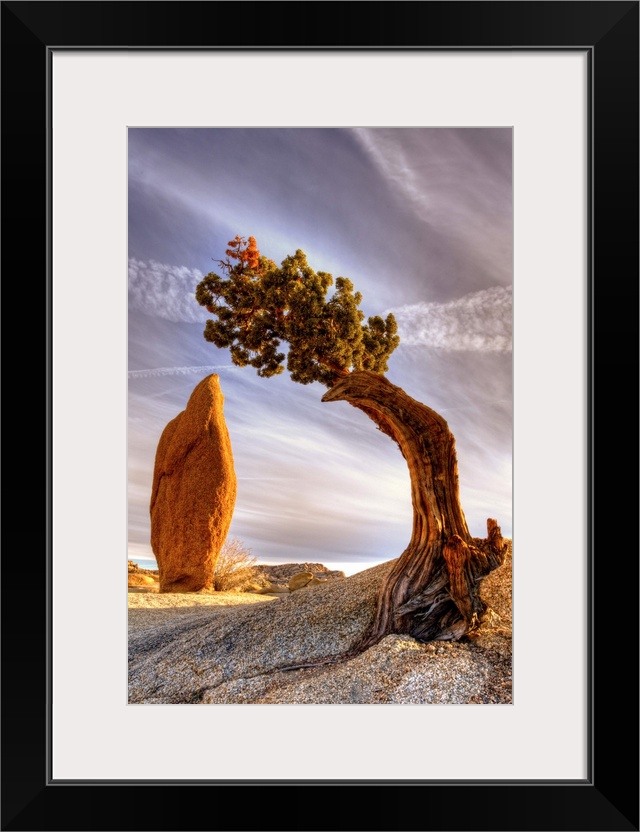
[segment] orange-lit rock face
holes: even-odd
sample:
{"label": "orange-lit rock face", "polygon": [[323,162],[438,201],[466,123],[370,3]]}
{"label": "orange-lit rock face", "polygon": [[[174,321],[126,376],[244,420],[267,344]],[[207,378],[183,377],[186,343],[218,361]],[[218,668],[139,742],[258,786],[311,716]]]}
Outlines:
{"label": "orange-lit rock face", "polygon": [[151,545],[158,564],[161,592],[194,592],[211,587],[217,558],[230,526],[235,504],[237,485],[230,439],[223,413],[223,397],[217,375],[209,375],[194,388],[185,410],[167,424],[160,438],[156,453],[150,510],[151,520]]}

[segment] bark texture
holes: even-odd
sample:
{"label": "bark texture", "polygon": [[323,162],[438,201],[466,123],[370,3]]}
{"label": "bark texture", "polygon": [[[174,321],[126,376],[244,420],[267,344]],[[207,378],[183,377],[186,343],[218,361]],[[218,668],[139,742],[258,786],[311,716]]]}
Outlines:
{"label": "bark texture", "polygon": [[406,633],[423,640],[455,640],[474,629],[487,611],[479,592],[482,579],[505,560],[506,549],[497,522],[489,519],[487,539],[471,538],[460,502],[455,440],[445,420],[435,411],[412,398],[381,375],[370,371],[356,371],[336,382],[322,398],[327,402],[344,400],[365,413],[380,429],[397,443],[409,467],[413,510],[413,528],[410,542],[389,573],[380,591],[374,624],[357,649],[363,649],[390,633]]}
{"label": "bark texture", "polygon": [[223,413],[223,397],[217,375],[209,375],[194,388],[185,410],[167,424],[160,438],[156,453],[150,508],[151,526],[151,545],[158,564],[161,592],[195,592],[212,587],[216,563],[230,526],[235,504],[237,484],[229,435]]}

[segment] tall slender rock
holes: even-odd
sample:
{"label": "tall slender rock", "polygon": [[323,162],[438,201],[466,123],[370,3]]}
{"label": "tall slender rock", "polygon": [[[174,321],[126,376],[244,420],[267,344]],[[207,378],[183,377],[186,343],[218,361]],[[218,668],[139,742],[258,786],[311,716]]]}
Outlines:
{"label": "tall slender rock", "polygon": [[201,381],[194,389],[184,410],[166,425],[157,447],[150,505],[151,527],[151,545],[158,564],[161,592],[194,592],[212,587],[216,562],[230,526],[235,504],[237,485],[230,439],[223,413],[224,400],[217,375],[212,374]]}

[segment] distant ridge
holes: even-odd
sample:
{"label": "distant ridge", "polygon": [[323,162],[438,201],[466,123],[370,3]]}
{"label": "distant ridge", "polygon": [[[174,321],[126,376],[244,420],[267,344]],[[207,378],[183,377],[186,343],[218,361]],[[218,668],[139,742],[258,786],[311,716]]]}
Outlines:
{"label": "distant ridge", "polygon": [[346,574],[340,570],[331,570],[323,564],[310,562],[303,562],[299,563],[288,563],[276,565],[268,564],[258,564],[259,568],[264,572],[265,576],[270,582],[275,584],[282,583],[286,584],[293,575],[303,572],[312,573],[314,577],[323,580],[331,578],[345,578]]}

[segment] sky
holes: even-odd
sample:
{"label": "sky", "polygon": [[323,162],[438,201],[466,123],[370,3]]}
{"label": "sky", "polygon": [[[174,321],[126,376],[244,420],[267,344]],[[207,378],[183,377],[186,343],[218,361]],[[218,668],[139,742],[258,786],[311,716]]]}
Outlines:
{"label": "sky", "polygon": [[130,128],[128,132],[128,558],[151,559],[149,505],[156,447],[165,425],[183,410],[194,387],[212,372],[219,376],[238,485],[235,509],[228,537],[239,539],[260,563],[319,562],[350,574],[399,556],[410,540],[412,515],[408,469],[396,445],[362,413],[345,402],[321,403],[326,387],[293,383],[287,374],[263,380],[252,367],[234,367],[228,353],[203,340],[208,313],[195,302],[195,285],[217,266],[233,236],[255,236],[260,253],[278,262],[302,248],[312,269],[350,278],[361,295],[365,316],[395,314],[401,343],[389,359],[388,380],[445,417],[456,440],[462,506],[472,536],[485,536],[487,517],[496,518],[505,536],[512,536],[512,132],[510,128]]}

